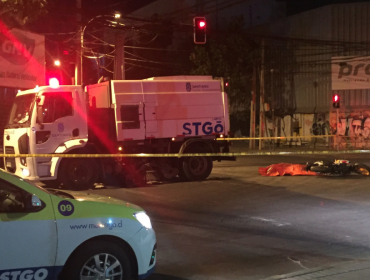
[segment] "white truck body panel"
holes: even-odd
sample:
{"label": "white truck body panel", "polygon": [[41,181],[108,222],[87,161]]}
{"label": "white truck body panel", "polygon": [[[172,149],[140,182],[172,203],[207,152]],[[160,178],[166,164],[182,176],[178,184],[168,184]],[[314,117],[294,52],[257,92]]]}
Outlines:
{"label": "white truck body panel", "polygon": [[[225,134],[229,128],[227,104],[226,95],[222,90],[220,81],[209,78],[179,76],[181,77],[164,77],[149,79],[141,81],[111,81],[112,102],[115,109],[117,136],[117,141],[134,140],[142,140],[148,138],[169,138],[181,136],[202,136],[214,134]],[[125,120],[123,115],[126,107],[130,107],[139,114],[135,128],[125,128],[122,124]]]}

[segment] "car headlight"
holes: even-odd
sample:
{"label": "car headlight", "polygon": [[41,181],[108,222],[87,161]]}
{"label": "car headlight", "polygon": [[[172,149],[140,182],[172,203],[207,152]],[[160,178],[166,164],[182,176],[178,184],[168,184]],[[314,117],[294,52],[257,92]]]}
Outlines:
{"label": "car headlight", "polygon": [[150,229],[152,228],[151,222],[149,216],[144,212],[137,212],[139,213],[135,213],[134,216],[145,228]]}

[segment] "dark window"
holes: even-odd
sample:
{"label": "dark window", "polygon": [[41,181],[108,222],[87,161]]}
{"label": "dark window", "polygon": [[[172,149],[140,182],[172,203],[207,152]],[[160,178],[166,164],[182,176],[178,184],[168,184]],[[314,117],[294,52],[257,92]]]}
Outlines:
{"label": "dark window", "polygon": [[4,181],[0,180],[0,213],[17,213],[24,212],[25,210],[24,198],[23,191],[20,189]]}
{"label": "dark window", "polygon": [[64,117],[73,115],[72,100],[73,102],[72,96],[72,92],[47,92],[42,94],[46,97],[45,98],[44,103],[42,107],[43,118],[42,123],[52,123],[57,120]]}
{"label": "dark window", "polygon": [[122,129],[140,129],[139,112],[139,105],[121,105],[120,110],[121,113]]}

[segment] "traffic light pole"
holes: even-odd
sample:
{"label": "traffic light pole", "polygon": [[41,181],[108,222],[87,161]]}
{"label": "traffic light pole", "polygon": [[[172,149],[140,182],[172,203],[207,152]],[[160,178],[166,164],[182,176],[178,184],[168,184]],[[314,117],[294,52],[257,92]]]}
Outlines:
{"label": "traffic light pole", "polygon": [[337,140],[336,138],[337,142],[337,151],[339,151],[339,129],[338,131],[339,125],[339,108],[336,108],[336,136]]}

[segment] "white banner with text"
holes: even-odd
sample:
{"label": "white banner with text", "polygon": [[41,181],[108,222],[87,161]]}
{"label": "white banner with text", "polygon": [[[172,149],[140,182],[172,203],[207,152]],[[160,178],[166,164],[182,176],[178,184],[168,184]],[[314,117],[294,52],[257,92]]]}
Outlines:
{"label": "white banner with text", "polygon": [[45,39],[43,35],[41,35],[17,29],[10,30],[4,25],[0,23],[0,86],[17,88],[22,89],[26,89],[33,88],[37,85],[41,86],[45,84]]}

